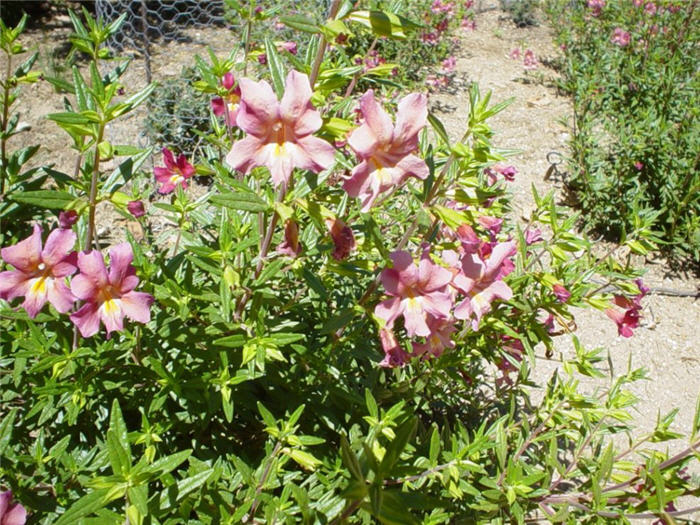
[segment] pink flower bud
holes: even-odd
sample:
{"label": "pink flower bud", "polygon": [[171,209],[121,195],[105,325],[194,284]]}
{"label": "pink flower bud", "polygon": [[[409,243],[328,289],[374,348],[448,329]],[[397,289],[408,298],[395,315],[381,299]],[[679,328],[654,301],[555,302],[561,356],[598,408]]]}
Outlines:
{"label": "pink flower bud", "polygon": [[136,218],[141,217],[145,215],[145,210],[143,202],[139,200],[131,201],[126,206],[128,211]]}
{"label": "pink flower bud", "polygon": [[71,229],[72,225],[76,223],[79,217],[78,213],[74,210],[66,210],[68,211],[63,211],[59,213],[58,219],[60,228],[65,229]]}

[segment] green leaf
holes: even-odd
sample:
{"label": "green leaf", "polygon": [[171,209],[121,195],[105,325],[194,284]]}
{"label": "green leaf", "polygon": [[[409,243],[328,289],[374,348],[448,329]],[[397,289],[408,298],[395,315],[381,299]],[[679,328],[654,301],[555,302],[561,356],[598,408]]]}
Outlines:
{"label": "green leaf", "polygon": [[152,148],[149,147],[137,154],[124,160],[109,176],[102,187],[102,191],[108,194],[115,192],[129,181],[143,164],[152,154]]}
{"label": "green leaf", "polygon": [[278,97],[281,98],[284,92],[284,83],[285,77],[284,68],[278,53],[276,47],[267,36],[265,39],[265,52],[266,54],[268,67],[272,78],[273,86]]}
{"label": "green leaf", "polygon": [[8,195],[8,199],[25,204],[29,204],[45,208],[54,209],[68,209],[72,203],[79,201],[76,197],[64,191],[54,190],[38,190],[18,193]]}
{"label": "green leaf", "polygon": [[283,16],[279,17],[279,21],[289,27],[303,32],[315,34],[320,32],[320,29],[316,23],[310,18],[300,15],[291,15],[287,16]]}
{"label": "green leaf", "polygon": [[270,209],[269,205],[265,201],[255,194],[253,193],[235,192],[237,193],[229,193],[218,195],[214,195],[209,199],[213,204],[224,206],[230,209],[253,212],[264,212]]}
{"label": "green leaf", "polygon": [[323,463],[311,454],[305,451],[297,449],[292,449],[287,453],[291,458],[304,468],[308,470],[315,470],[318,465]]}
{"label": "green leaf", "polygon": [[276,428],[277,426],[277,422],[271,412],[265,408],[265,407],[262,403],[258,401],[257,404],[258,410],[263,419],[264,423],[269,427]]}
{"label": "green leaf", "polygon": [[160,509],[165,510],[172,507],[190,493],[205,484],[214,472],[214,467],[179,481],[174,485],[169,486],[161,493],[159,505]]}
{"label": "green leaf", "polygon": [[433,426],[433,431],[431,435],[429,456],[429,460],[433,465],[437,464],[437,461],[440,450],[440,435],[437,426]]}
{"label": "green leaf", "polygon": [[410,440],[414,435],[416,431],[418,423],[418,419],[414,417],[410,417],[407,421],[402,424],[396,431],[396,436],[389,445],[379,466],[379,473],[384,474],[388,474],[395,465],[404,449]]}
{"label": "green leaf", "polygon": [[9,444],[14,426],[14,422],[18,409],[14,408],[5,415],[0,423],[0,457],[2,457],[5,451]]}
{"label": "green leaf", "polygon": [[396,14],[377,10],[362,10],[350,13],[347,17],[348,19],[359,23],[371,29],[374,34],[380,36],[384,36],[397,39],[405,39],[408,31],[421,27],[422,26]]}
{"label": "green leaf", "polygon": [[179,466],[190,457],[192,451],[188,449],[170,455],[160,459],[149,465],[146,471],[157,477],[159,477],[170,472]]}
{"label": "green leaf", "polygon": [[365,400],[367,408],[369,413],[371,417],[378,418],[378,408],[375,400],[370,390],[367,387],[365,390]]}
{"label": "green leaf", "polygon": [[445,128],[443,124],[433,113],[428,113],[428,120],[429,122],[440,139],[449,147],[450,143],[449,137]]}
{"label": "green leaf", "polygon": [[135,506],[138,511],[142,516],[146,516],[148,513],[148,485],[139,485],[141,486],[129,487],[127,490],[127,495],[130,503]]}
{"label": "green leaf", "polygon": [[119,496],[115,494],[110,489],[106,488],[93,491],[78,500],[62,515],[54,523],[54,525],[75,525],[79,519],[89,515],[106,506],[108,502]]}

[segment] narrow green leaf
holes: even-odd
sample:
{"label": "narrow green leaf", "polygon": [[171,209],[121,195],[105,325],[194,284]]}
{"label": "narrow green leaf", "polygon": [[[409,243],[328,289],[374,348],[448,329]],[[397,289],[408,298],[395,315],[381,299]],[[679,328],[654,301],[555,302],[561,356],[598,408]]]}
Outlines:
{"label": "narrow green leaf", "polygon": [[71,203],[75,203],[78,199],[69,193],[57,190],[38,190],[18,193],[8,195],[7,198],[16,202],[52,209],[67,209]]}
{"label": "narrow green leaf", "polygon": [[6,414],[5,415],[0,423],[0,458],[3,454],[7,448],[9,444],[14,426],[14,421],[17,413],[17,409],[13,409]]}
{"label": "narrow green leaf", "polygon": [[363,482],[365,481],[358,459],[351,447],[347,439],[344,435],[341,435],[341,454],[343,462],[350,472],[353,477],[357,480]]}
{"label": "narrow green leaf", "polygon": [[267,37],[265,39],[265,52],[266,54],[268,67],[272,78],[273,86],[278,97],[281,98],[284,92],[284,88],[285,74],[281,59],[273,42]]}
{"label": "narrow green leaf", "polygon": [[315,34],[320,32],[318,25],[311,19],[302,15],[291,15],[287,16],[280,16],[279,21],[289,27],[303,32]]}
{"label": "narrow green leaf", "polygon": [[168,487],[161,493],[159,506],[163,511],[172,507],[190,493],[205,484],[214,472],[214,468],[209,469],[179,481],[174,485]]}
{"label": "narrow green leaf", "polygon": [[224,206],[230,209],[253,212],[264,212],[270,209],[268,204],[262,199],[254,193],[249,193],[237,192],[235,193],[229,193],[218,195],[214,195],[209,199],[213,204]]}
{"label": "narrow green leaf", "polygon": [[80,519],[89,515],[106,506],[113,497],[110,493],[110,489],[99,489],[84,496],[78,500],[62,515],[54,523],[54,525],[75,525]]}

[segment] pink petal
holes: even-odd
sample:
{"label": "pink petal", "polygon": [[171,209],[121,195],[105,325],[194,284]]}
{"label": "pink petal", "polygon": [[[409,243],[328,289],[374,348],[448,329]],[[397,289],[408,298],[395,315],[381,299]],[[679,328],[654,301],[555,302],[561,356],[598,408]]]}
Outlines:
{"label": "pink petal", "polygon": [[174,173],[174,170],[162,167],[154,167],[154,173],[156,181],[163,183],[169,182]]}
{"label": "pink petal", "polygon": [[117,289],[121,289],[122,284],[126,277],[134,275],[135,271],[131,264],[133,260],[133,253],[131,245],[127,242],[123,242],[113,247],[109,250],[110,263],[109,278],[109,283]]}
{"label": "pink petal", "polygon": [[441,267],[434,263],[430,259],[422,258],[418,265],[419,273],[418,279],[420,283],[422,290],[429,292],[444,287],[453,280],[453,274],[448,269]]}
{"label": "pink petal", "polygon": [[[44,246],[42,253],[42,261],[48,266],[54,266],[65,259],[75,244],[77,237],[75,233],[71,230],[63,229],[54,229],[49,235]],[[77,268],[73,267],[74,272]]]}
{"label": "pink petal", "polygon": [[31,274],[27,274],[20,271],[13,270],[0,272],[0,298],[10,301],[15,298],[20,296],[24,296],[28,286],[28,282],[31,278]]}
{"label": "pink petal", "polygon": [[[166,166],[171,172],[176,169],[177,165],[174,158],[173,153],[167,148],[163,148],[162,152],[163,154],[163,159]],[[164,168],[159,168],[162,169]]]}
{"label": "pink petal", "polygon": [[369,158],[378,149],[378,139],[372,131],[368,124],[365,123],[351,132],[348,137],[347,141],[349,146],[354,150],[356,154],[362,158]]}
{"label": "pink petal", "polygon": [[51,269],[51,276],[58,278],[62,278],[73,274],[77,269],[77,260],[78,256],[77,252],[71,252],[64,258],[58,263],[54,265]]}
{"label": "pink petal", "polygon": [[22,505],[15,503],[9,509],[5,514],[2,521],[2,525],[25,525],[26,521],[26,511]]}
{"label": "pink petal", "polygon": [[222,84],[222,85],[225,89],[230,90],[234,87],[235,81],[234,75],[230,72],[226,72],[228,73],[225,73],[221,80]]}
{"label": "pink petal", "polygon": [[[70,316],[70,320],[75,324],[83,337],[90,337],[98,332],[100,319],[98,312],[98,303],[90,302],[84,305],[76,312]],[[75,279],[75,277],[70,285],[72,289]]]}
{"label": "pink petal", "polygon": [[234,143],[232,149],[225,158],[226,163],[234,169],[247,174],[252,168],[256,166],[255,159],[257,154],[265,144],[259,139],[253,136],[249,136]]}
{"label": "pink petal", "polygon": [[484,278],[492,278],[499,269],[506,258],[514,254],[518,250],[514,241],[507,241],[509,242],[500,243],[494,248],[490,256],[486,262],[486,267],[484,271]]}
{"label": "pink petal", "polygon": [[425,317],[426,313],[422,307],[422,300],[420,307],[416,306],[409,306],[405,303],[409,301],[415,301],[418,299],[405,299],[401,301],[402,307],[402,311],[404,318],[404,325],[407,333],[410,337],[419,336],[427,337],[430,333],[430,329],[427,325]]}
{"label": "pink petal", "polygon": [[397,163],[396,167],[404,171],[406,175],[412,175],[423,180],[429,176],[429,168],[424,160],[414,155],[408,154]]}
{"label": "pink petal", "polygon": [[423,94],[411,94],[401,99],[398,105],[396,124],[393,143],[396,147],[404,148],[408,151],[413,151],[417,146],[417,136],[421,129],[426,125],[427,113],[427,97]]}
{"label": "pink petal", "polygon": [[22,306],[27,312],[30,318],[35,318],[47,301],[49,282],[53,280],[52,278],[41,277],[40,278],[33,279],[28,282],[29,285],[26,290],[24,295],[25,299]]}
{"label": "pink petal", "polygon": [[278,119],[279,113],[279,103],[270,85],[264,81],[255,82],[246,78],[242,78],[239,82],[241,90],[241,104],[236,122],[239,127],[248,133],[258,137],[263,138],[267,136],[273,123]]}
{"label": "pink petal", "polygon": [[140,292],[129,292],[121,297],[122,307],[124,314],[130,319],[136,322],[147,323],[150,321],[150,307],[154,301],[154,297],[148,293]]}
{"label": "pink petal", "polygon": [[280,103],[279,109],[282,120],[293,126],[294,131],[297,136],[301,136],[308,135],[318,130],[322,124],[322,120],[319,112],[314,110],[310,102],[312,92],[307,75],[291,70],[287,76],[286,80],[285,91]]}
{"label": "pink petal", "polygon": [[392,327],[396,318],[400,315],[401,299],[397,297],[392,297],[376,305],[374,312],[375,315],[385,321],[388,328]]}
{"label": "pink petal", "polygon": [[473,312],[470,300],[469,298],[466,298],[460,302],[454,309],[453,314],[456,319],[462,320],[467,319],[471,316]]}
{"label": "pink petal", "polygon": [[10,264],[19,270],[27,272],[33,271],[40,262],[42,245],[41,234],[42,230],[40,226],[35,224],[33,228],[33,233],[27,238],[17,243],[16,245],[0,249],[0,255],[4,261]]}
{"label": "pink petal", "polygon": [[513,293],[509,286],[503,281],[497,280],[490,284],[486,290],[491,296],[491,302],[494,298],[498,298],[505,301],[509,300],[513,297]]}
{"label": "pink petal", "polygon": [[0,493],[0,518],[3,517],[9,506],[12,498],[12,491],[8,490]]}
{"label": "pink petal", "polygon": [[119,299],[111,299],[101,304],[98,309],[98,314],[105,326],[108,336],[111,332],[123,330],[123,324],[124,312],[122,306],[122,301]]}
{"label": "pink petal", "polygon": [[[81,273],[76,278],[82,275],[92,281],[93,285],[98,288],[105,288],[108,284],[108,276],[103,257],[99,251],[94,250],[89,252],[82,252],[78,254],[78,266]],[[88,299],[86,298],[76,293],[76,295],[82,299]]]}
{"label": "pink petal", "polygon": [[223,115],[226,109],[226,105],[224,101],[221,97],[217,97],[211,100],[211,106],[215,115],[219,116]]}
{"label": "pink petal", "polygon": [[369,177],[371,172],[370,171],[368,161],[363,161],[352,169],[350,178],[346,179],[343,183],[343,189],[352,197],[357,197],[366,192],[369,186],[370,181]]}
{"label": "pink petal", "polygon": [[302,169],[309,170],[318,173],[333,166],[335,159],[335,149],[326,141],[313,136],[308,136],[297,139],[298,148],[296,148],[295,161],[296,166]]}
{"label": "pink petal", "polygon": [[449,315],[453,304],[452,295],[448,292],[433,292],[423,296],[422,301],[425,311],[438,318],[447,318]]}
{"label": "pink petal", "polygon": [[97,295],[99,292],[99,288],[93,279],[83,274],[78,274],[71,279],[70,286],[71,293],[80,300],[96,300]]}
{"label": "pink petal", "polygon": [[388,144],[392,141],[393,131],[393,124],[391,118],[376,100],[374,96],[373,90],[368,90],[360,99],[360,107],[366,122],[380,144]]}
{"label": "pink petal", "polygon": [[183,154],[178,156],[177,163],[177,167],[180,172],[184,178],[188,178],[194,175],[196,171],[193,165],[187,161],[187,157]]}
{"label": "pink petal", "polygon": [[65,313],[72,309],[74,301],[75,300],[73,295],[70,291],[68,287],[62,279],[51,279],[51,283],[47,283],[48,297],[48,301],[53,305],[55,309],[61,313]]}
{"label": "pink petal", "polygon": [[265,165],[269,170],[275,187],[279,187],[282,183],[286,187],[292,174],[294,167],[294,160],[293,153],[294,145],[290,147],[286,145],[281,146],[286,149],[280,155],[276,154],[278,144],[274,143],[266,146],[260,151],[256,157],[256,162],[260,165]]}
{"label": "pink petal", "polygon": [[161,187],[158,189],[158,193],[164,195],[173,192],[176,186],[173,182],[168,179],[167,181],[162,183]]}

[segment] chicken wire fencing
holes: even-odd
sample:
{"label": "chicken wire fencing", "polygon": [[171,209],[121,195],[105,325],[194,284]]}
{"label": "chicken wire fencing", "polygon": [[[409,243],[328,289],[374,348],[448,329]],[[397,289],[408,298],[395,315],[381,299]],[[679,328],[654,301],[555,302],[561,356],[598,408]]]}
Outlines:
{"label": "chicken wire fencing", "polygon": [[[209,127],[209,97],[194,90],[191,83],[199,77],[192,66],[194,56],[198,54],[206,59],[208,47],[219,57],[226,56],[237,43],[242,27],[234,10],[228,6],[226,0],[95,0],[95,15],[108,23],[125,13],[126,17],[118,32],[107,44],[118,54],[131,57],[132,61],[130,68],[137,71],[139,77],[133,79],[133,88],[141,88],[153,80],[159,85],[150,98],[145,109],[138,113],[142,130],[138,139],[141,145],[167,146],[193,157],[202,141],[201,136]],[[310,12],[317,16],[324,16],[328,8],[329,0],[256,0],[263,8],[278,7],[283,14]]]}

